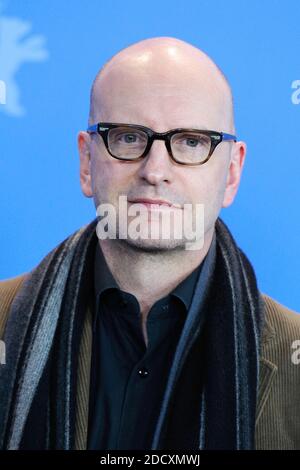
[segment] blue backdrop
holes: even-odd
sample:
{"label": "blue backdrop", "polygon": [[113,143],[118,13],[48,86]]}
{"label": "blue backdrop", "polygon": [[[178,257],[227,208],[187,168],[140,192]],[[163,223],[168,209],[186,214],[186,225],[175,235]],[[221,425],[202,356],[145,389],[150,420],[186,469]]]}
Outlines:
{"label": "blue backdrop", "polygon": [[248,143],[248,153],[239,193],[233,206],[222,211],[221,215],[232,231],[238,243],[253,263],[261,290],[293,309],[300,311],[299,241],[300,229],[299,210],[300,194],[299,181],[300,159],[300,65],[299,56],[300,34],[300,0],[278,1],[191,0],[185,3],[172,0],[144,2],[133,0],[89,1],[33,0],[0,1],[0,179],[1,189],[0,278],[7,278],[29,270],[37,264],[46,253],[75,230],[95,217],[93,201],[82,196],[79,183],[79,161],[76,142],[77,130],[86,128],[88,112],[90,85],[97,71],[105,61],[122,48],[141,39],[156,36],[174,36],[192,43],[207,52],[225,72],[233,88],[237,135]]}

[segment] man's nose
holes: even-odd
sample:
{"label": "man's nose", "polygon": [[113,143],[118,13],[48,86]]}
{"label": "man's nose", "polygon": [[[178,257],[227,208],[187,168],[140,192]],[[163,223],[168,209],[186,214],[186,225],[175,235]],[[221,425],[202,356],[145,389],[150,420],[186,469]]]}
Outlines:
{"label": "man's nose", "polygon": [[155,140],[152,144],[151,148],[149,152],[144,158],[141,163],[139,171],[139,176],[150,184],[153,185],[157,185],[163,182],[171,182],[172,178],[173,168],[172,169],[173,163],[169,155],[164,141],[160,140]]}

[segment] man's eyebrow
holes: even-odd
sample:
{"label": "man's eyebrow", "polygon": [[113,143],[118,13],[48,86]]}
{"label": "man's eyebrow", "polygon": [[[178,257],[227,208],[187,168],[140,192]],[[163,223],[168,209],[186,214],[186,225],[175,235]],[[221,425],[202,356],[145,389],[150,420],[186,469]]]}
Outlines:
{"label": "man's eyebrow", "polygon": [[177,128],[191,129],[208,130],[210,129],[206,126],[204,125],[192,125],[188,126],[186,125],[184,126],[177,126]]}
{"label": "man's eyebrow", "polygon": [[[183,125],[179,125],[170,127],[163,132],[166,132],[167,130],[178,129],[186,129],[205,130],[211,130],[211,128],[206,126],[207,125],[198,125],[200,124],[191,125],[181,124]],[[152,129],[151,125],[147,125],[143,123],[142,124],[138,122],[118,121],[120,123],[126,125],[126,124],[131,125],[141,125],[148,128]],[[102,122],[109,122],[107,121],[99,121]]]}

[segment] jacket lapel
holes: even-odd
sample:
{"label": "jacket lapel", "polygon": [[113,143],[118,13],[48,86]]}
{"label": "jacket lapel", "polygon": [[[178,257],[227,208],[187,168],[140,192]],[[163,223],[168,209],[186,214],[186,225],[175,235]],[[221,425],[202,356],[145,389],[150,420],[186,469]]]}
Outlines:
{"label": "jacket lapel", "polygon": [[80,345],[78,364],[77,382],[76,405],[75,441],[75,450],[87,450],[88,419],[89,398],[90,378],[91,361],[92,351],[92,313],[90,308],[88,308],[85,317]]}
{"label": "jacket lapel", "polygon": [[256,426],[262,414],[262,412],[266,403],[275,377],[278,369],[277,365],[270,361],[267,357],[267,352],[269,344],[275,337],[275,331],[271,324],[269,323],[267,317],[266,319],[262,336],[262,340],[260,362],[259,382],[257,403],[256,420]]}

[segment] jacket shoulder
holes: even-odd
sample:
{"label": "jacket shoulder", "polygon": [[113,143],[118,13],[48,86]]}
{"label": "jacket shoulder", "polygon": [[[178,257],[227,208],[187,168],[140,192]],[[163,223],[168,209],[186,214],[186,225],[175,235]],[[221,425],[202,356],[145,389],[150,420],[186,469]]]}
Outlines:
{"label": "jacket shoulder", "polygon": [[26,272],[15,277],[3,280],[0,281],[0,337],[4,336],[3,335],[7,319],[10,307],[13,300],[21,286],[26,276]]}
{"label": "jacket shoulder", "polygon": [[262,294],[264,305],[265,321],[262,338],[260,365],[260,376],[256,425],[256,449],[278,449],[283,450],[300,448],[300,403],[299,399],[300,381],[300,353],[299,349],[300,329],[300,315],[267,295]]}
{"label": "jacket shoulder", "polygon": [[265,316],[266,324],[265,328],[267,329],[269,334],[276,334],[282,337],[286,337],[290,338],[296,335],[300,338],[300,314],[295,311],[288,308],[266,294],[262,294],[264,305]]}

